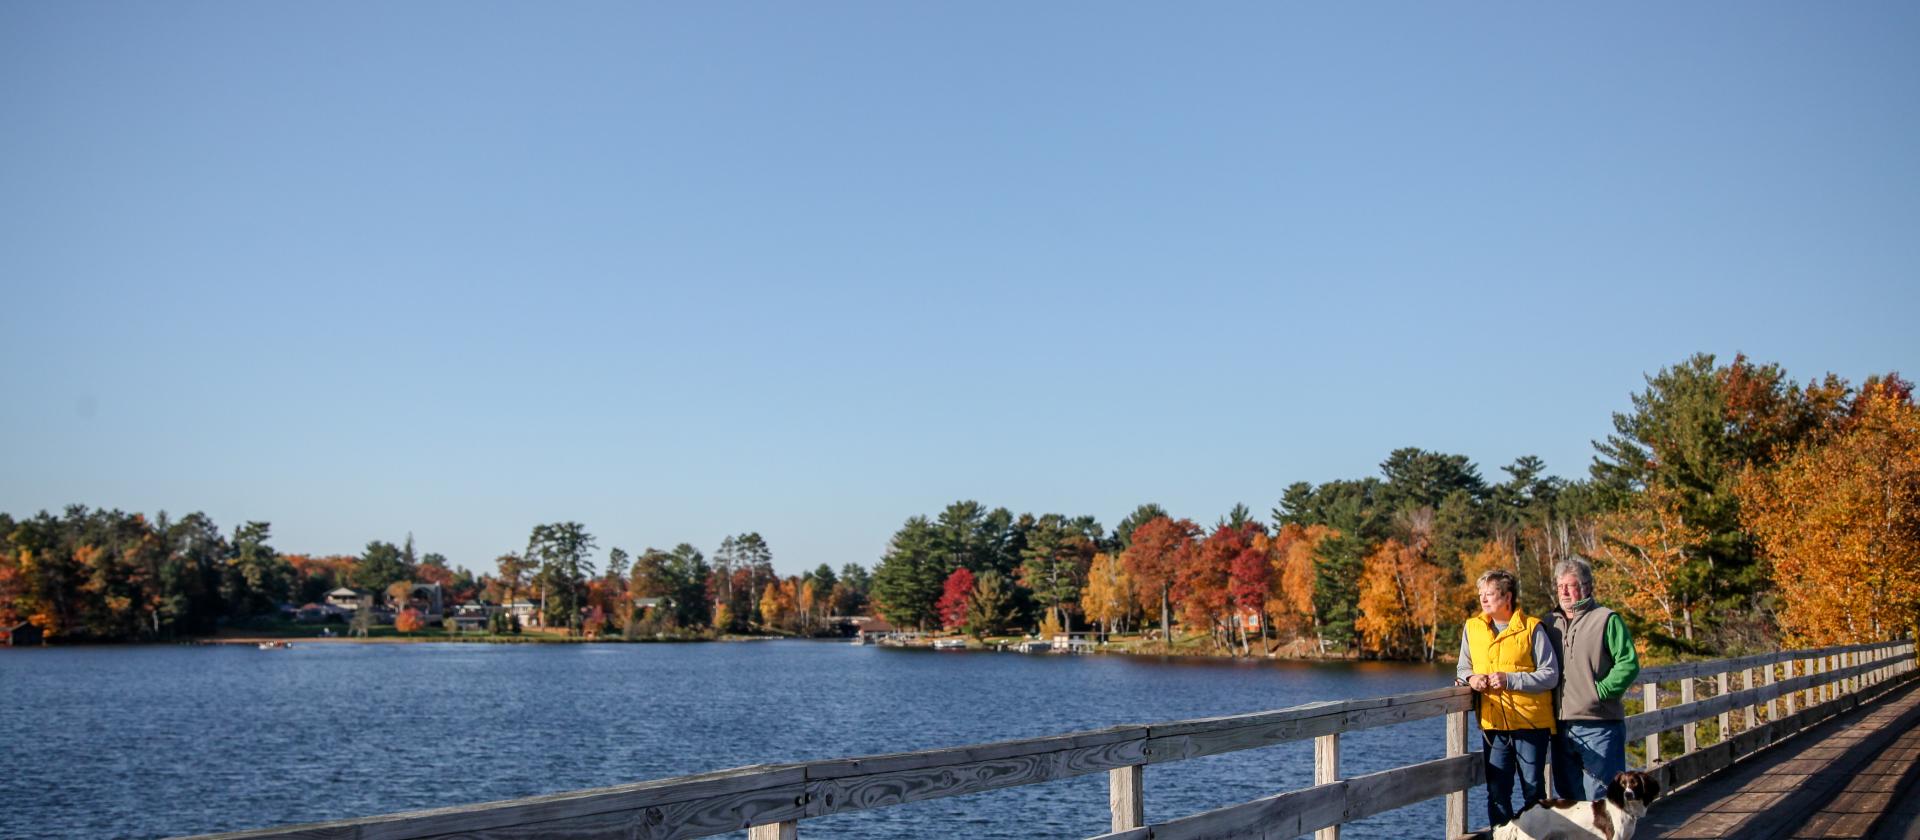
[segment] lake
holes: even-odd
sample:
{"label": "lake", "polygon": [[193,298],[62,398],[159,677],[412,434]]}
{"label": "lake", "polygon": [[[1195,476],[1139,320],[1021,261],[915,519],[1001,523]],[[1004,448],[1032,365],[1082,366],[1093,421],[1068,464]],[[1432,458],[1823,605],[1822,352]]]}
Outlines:
{"label": "lake", "polygon": [[[698,644],[496,645],[474,644],[296,644],[292,649],[168,646],[0,650],[0,767],[7,771],[0,837],[156,837],[328,820],[592,788],[745,765],[927,749],[1149,722],[1266,710],[1320,700],[1381,696],[1445,686],[1451,668],[1405,664],[1258,662],[906,650],[805,641]],[[1056,782],[803,821],[802,837],[1087,837],[1108,827],[1106,773]],[[1147,818],[1163,820],[1312,784],[1311,741],[1149,767],[1146,773]],[[1344,735],[1342,773],[1351,776],[1443,755],[1442,718]],[[1440,836],[1442,805],[1437,799],[1350,825],[1343,837]],[[1469,813],[1482,823],[1485,808],[1477,796]]]}

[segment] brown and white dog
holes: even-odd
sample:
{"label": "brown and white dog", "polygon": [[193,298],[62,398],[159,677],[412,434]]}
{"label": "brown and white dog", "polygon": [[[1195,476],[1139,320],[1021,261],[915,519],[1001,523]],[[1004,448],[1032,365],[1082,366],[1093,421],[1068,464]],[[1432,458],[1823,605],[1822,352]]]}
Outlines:
{"label": "brown and white dog", "polygon": [[1593,802],[1560,799],[1543,801],[1527,808],[1511,821],[1495,827],[1492,832],[1492,840],[1631,840],[1637,824],[1646,814],[1649,803],[1660,794],[1659,784],[1648,774],[1638,771],[1626,771],[1616,775],[1608,787],[1605,797]]}

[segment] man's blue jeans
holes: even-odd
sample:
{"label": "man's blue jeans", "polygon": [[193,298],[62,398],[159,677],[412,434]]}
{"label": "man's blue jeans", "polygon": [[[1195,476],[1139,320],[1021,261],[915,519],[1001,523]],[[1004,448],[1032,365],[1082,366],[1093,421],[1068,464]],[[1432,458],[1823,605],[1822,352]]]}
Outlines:
{"label": "man's blue jeans", "polygon": [[1483,730],[1483,760],[1488,790],[1488,814],[1491,826],[1509,822],[1517,812],[1512,806],[1511,798],[1516,774],[1519,778],[1523,800],[1520,811],[1544,798],[1544,764],[1548,756],[1551,731],[1545,729]]}
{"label": "man's blue jeans", "polygon": [[1560,732],[1553,737],[1551,760],[1553,766],[1555,795],[1562,798],[1596,800],[1603,798],[1614,776],[1626,769],[1626,730],[1624,721],[1562,721]]}

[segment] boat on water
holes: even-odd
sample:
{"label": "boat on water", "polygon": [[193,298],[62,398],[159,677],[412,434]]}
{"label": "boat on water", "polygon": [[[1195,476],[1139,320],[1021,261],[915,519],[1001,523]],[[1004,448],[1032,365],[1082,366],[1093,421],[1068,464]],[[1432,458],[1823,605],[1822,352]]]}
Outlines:
{"label": "boat on water", "polygon": [[932,648],[936,650],[966,650],[967,644],[964,639],[937,639],[932,644]]}
{"label": "boat on water", "polygon": [[258,649],[265,650],[289,648],[292,646],[291,642],[283,641],[263,641],[258,643]]}

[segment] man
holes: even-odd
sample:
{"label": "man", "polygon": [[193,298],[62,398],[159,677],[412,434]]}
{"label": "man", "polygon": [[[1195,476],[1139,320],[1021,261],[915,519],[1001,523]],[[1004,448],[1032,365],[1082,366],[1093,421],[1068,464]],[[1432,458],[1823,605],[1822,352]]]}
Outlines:
{"label": "man", "polygon": [[1601,800],[1612,777],[1626,769],[1625,709],[1622,700],[1640,669],[1633,641],[1623,619],[1610,609],[1598,605],[1593,598],[1592,566],[1582,558],[1572,557],[1555,566],[1557,608],[1549,618],[1564,666],[1564,678],[1555,699],[1559,725],[1551,755],[1557,797]]}
{"label": "man", "polygon": [[1483,761],[1488,789],[1488,818],[1493,826],[1510,821],[1516,813],[1511,801],[1515,777],[1519,777],[1523,801],[1520,811],[1544,798],[1544,766],[1555,724],[1552,694],[1560,679],[1556,652],[1544,623],[1517,608],[1518,584],[1511,572],[1494,570],[1481,575],[1476,584],[1482,613],[1465,622],[1456,681],[1477,691],[1477,711],[1483,734]]}

